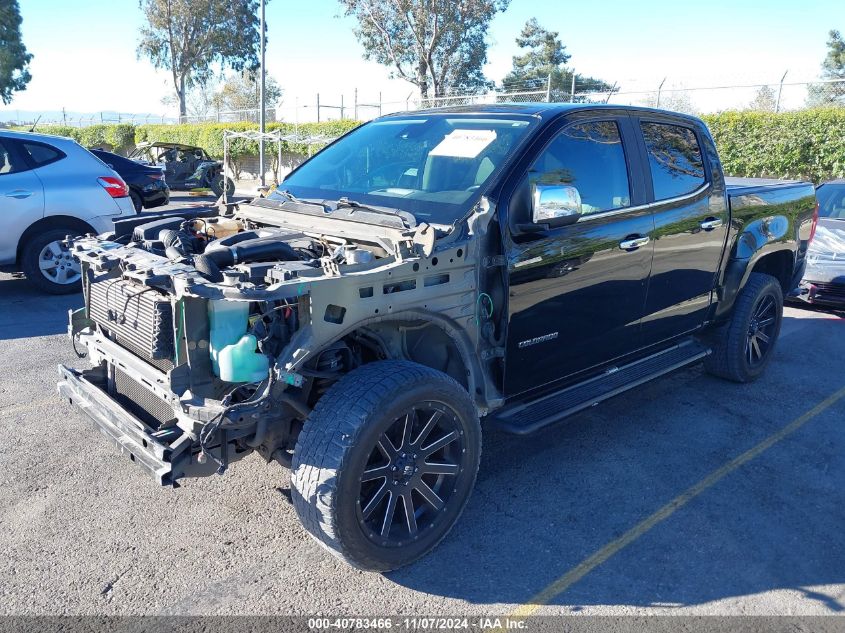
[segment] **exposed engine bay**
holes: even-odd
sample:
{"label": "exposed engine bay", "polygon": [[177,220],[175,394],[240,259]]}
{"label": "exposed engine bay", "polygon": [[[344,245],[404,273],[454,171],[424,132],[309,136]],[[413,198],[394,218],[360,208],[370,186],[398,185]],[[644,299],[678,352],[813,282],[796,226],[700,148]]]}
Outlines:
{"label": "exposed engine bay", "polygon": [[424,224],[418,226],[399,218],[351,209],[337,218],[303,204],[258,200],[231,213],[217,216],[183,214],[150,220],[140,217],[116,223],[114,234],[77,238],[70,247],[82,264],[85,308],[71,312],[70,334],[79,355],[87,355],[94,368],[81,373],[61,366],[60,392],[73,400],[97,399],[98,425],[134,459],[149,469],[162,484],[175,484],[180,477],[222,473],[228,464],[253,451],[288,465],[298,430],[321,395],[344,374],[365,363],[386,358],[412,358],[443,370],[489,401],[499,395],[465,359],[478,357],[478,347],[496,347],[497,329],[490,323],[494,308],[478,298],[477,253],[468,252],[468,245],[479,242]]}

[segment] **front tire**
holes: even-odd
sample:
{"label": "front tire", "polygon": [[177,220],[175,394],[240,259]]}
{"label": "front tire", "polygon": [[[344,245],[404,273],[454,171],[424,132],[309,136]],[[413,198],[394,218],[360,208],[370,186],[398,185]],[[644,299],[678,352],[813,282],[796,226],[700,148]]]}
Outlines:
{"label": "front tire", "polygon": [[731,321],[714,334],[713,353],[705,359],[705,368],[709,373],[735,382],[746,383],[757,379],[763,372],[771,359],[781,326],[783,310],[783,292],[778,280],[768,274],[752,273],[736,301]]}
{"label": "front tire", "polygon": [[63,243],[67,235],[77,235],[78,229],[52,229],[34,236],[24,245],[21,255],[22,268],[29,282],[40,290],[52,294],[68,294],[78,292],[81,287],[81,266]]}
{"label": "front tire", "polygon": [[416,561],[439,544],[459,518],[474,485],[481,454],[481,430],[476,410],[466,390],[448,375],[408,361],[382,361],[363,366],[342,378],[321,398],[300,433],[294,453],[291,478],[293,504],[305,529],[332,553],[356,568],[373,571],[389,571]]}

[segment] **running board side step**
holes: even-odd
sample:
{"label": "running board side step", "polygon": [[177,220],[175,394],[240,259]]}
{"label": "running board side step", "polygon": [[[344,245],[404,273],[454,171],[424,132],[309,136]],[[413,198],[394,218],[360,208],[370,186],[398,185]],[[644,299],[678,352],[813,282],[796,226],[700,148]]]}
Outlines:
{"label": "running board side step", "polygon": [[485,423],[514,434],[527,435],[653,379],[700,360],[711,353],[710,349],[691,339],[682,343],[626,365],[608,370],[602,374],[537,400],[512,406],[506,406],[487,417]]}

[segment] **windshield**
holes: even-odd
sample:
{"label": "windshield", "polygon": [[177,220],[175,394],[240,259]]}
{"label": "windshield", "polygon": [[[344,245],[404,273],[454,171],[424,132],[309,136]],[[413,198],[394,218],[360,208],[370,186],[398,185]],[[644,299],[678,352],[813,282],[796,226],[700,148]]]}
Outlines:
{"label": "windshield", "polygon": [[816,192],[819,205],[819,217],[823,217],[837,219],[845,219],[845,184],[826,184],[818,187]]}
{"label": "windshield", "polygon": [[[365,205],[388,207],[412,213],[418,220],[435,224],[451,224],[467,213],[480,195],[481,189],[500,168],[534,123],[532,118],[444,114],[379,119],[360,127],[319,153],[288,176],[279,186],[301,200],[337,201],[343,196]],[[270,196],[281,201],[286,199],[280,192]]]}

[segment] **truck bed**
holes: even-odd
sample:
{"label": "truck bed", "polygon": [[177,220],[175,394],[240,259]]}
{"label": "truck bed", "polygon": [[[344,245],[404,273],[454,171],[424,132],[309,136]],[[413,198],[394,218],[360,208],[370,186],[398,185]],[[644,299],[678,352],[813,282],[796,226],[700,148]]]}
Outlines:
{"label": "truck bed", "polygon": [[778,190],[787,189],[795,187],[813,187],[812,183],[804,181],[792,180],[785,180],[769,178],[756,178],[726,177],[725,179],[727,192],[729,196],[746,195],[756,193],[763,190]]}
{"label": "truck bed", "polygon": [[726,177],[726,188],[733,216],[742,216],[744,211],[766,205],[773,205],[779,207],[783,215],[794,218],[797,209],[789,209],[796,203],[804,207],[803,200],[815,197],[815,189],[812,183],[804,181],[761,178],[748,178]]}

